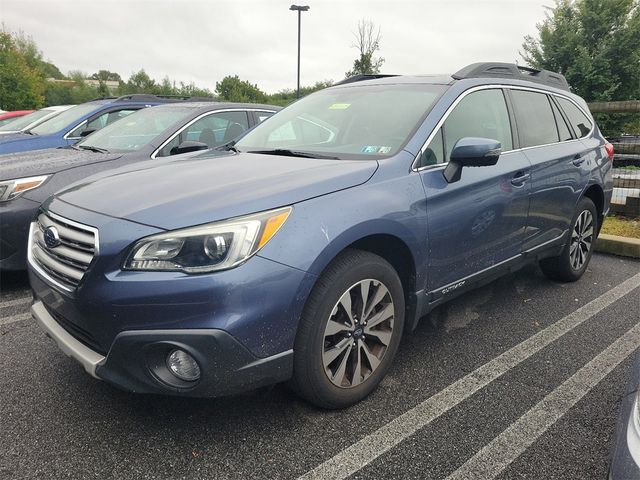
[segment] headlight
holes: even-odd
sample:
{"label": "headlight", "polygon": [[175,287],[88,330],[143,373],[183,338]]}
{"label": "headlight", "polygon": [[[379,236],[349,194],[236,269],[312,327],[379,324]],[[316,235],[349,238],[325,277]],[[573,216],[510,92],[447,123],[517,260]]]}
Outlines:
{"label": "headlight", "polygon": [[243,262],[253,255],[269,241],[284,223],[292,210],[292,206],[252,215],[151,236],[141,240],[134,247],[124,264],[124,269],[135,270],[180,271],[191,273],[202,273],[231,268]]}
{"label": "headlight", "polygon": [[42,176],[32,177],[10,180],[0,182],[0,202],[8,201],[13,199],[25,192],[36,188],[43,184],[49,176]]}

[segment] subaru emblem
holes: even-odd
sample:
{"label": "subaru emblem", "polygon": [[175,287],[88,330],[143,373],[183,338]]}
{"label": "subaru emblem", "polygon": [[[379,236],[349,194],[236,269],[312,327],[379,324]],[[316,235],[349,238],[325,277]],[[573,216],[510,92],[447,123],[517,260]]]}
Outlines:
{"label": "subaru emblem", "polygon": [[58,231],[54,226],[50,226],[45,229],[43,234],[45,243],[48,248],[54,248],[60,245],[61,243]]}

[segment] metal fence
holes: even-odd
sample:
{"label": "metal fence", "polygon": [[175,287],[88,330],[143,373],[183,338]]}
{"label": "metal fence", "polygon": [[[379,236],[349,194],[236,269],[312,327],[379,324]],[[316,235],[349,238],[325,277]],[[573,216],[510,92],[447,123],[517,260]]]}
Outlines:
{"label": "metal fence", "polygon": [[[626,216],[640,217],[640,136],[633,136],[627,135],[608,139],[614,146],[613,174],[614,186],[611,208],[612,213],[622,214]],[[599,102],[588,104],[592,113],[605,113],[616,114],[625,113],[640,114],[640,100],[630,100],[615,102]]]}

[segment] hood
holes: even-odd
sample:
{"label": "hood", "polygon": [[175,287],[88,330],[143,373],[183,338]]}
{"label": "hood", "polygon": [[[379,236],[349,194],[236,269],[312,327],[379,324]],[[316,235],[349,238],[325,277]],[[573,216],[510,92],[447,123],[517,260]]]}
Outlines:
{"label": "hood", "polygon": [[362,160],[358,161],[313,159],[245,153],[215,157],[202,157],[153,165],[144,161],[144,167],[137,170],[106,174],[78,184],[55,195],[61,200],[82,208],[148,225],[170,230],[229,218],[287,205],[361,184],[371,178],[378,166],[376,160]]}
{"label": "hood", "polygon": [[55,173],[80,165],[87,165],[93,163],[112,160],[122,157],[122,153],[105,154],[83,150],[78,150],[70,148],[53,148],[51,149],[40,150],[18,153],[0,155],[0,180],[6,180]]}
{"label": "hood", "polygon": [[0,154],[16,153],[34,150],[50,148],[67,145],[67,140],[62,139],[62,136],[50,135],[32,135],[20,133],[0,136]]}
{"label": "hood", "polygon": [[19,132],[0,132],[0,144],[7,143],[11,141],[20,140],[22,139],[33,138],[33,135],[30,135]]}

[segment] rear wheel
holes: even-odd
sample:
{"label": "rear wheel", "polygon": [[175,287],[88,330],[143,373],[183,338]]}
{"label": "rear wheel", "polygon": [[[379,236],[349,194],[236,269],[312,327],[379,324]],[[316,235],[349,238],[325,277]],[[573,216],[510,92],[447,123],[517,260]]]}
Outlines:
{"label": "rear wheel", "polygon": [[366,397],[379,383],[386,374],[396,352],[401,336],[404,323],[404,294],[400,280],[392,266],[379,256],[363,251],[349,250],[339,256],[325,271],[314,288],[305,307],[296,339],[294,351],[294,388],[305,399],[318,406],[331,409],[349,406]]}
{"label": "rear wheel", "polygon": [[569,240],[559,256],[545,259],[540,262],[540,266],[545,275],[552,279],[565,282],[572,282],[578,280],[585,272],[591,258],[598,228],[598,221],[597,210],[591,199],[584,197],[580,201],[572,222]]}

